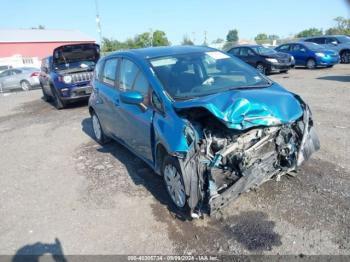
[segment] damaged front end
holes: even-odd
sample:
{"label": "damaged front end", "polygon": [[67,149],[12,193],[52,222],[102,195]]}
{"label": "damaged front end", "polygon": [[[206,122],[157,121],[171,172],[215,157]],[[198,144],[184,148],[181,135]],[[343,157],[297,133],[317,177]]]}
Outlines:
{"label": "damaged front end", "polygon": [[255,188],[267,181],[274,178],[278,179],[283,175],[293,172],[316,151],[320,148],[319,140],[314,128],[311,113],[308,106],[297,96],[303,111],[303,115],[296,120],[289,123],[277,123],[275,120],[272,126],[256,126],[243,130],[229,128],[212,115],[208,110],[201,108],[195,108],[181,111],[182,116],[189,121],[184,131],[187,142],[190,146],[186,155],[180,162],[189,206],[194,217],[205,211],[212,214],[243,193]]}

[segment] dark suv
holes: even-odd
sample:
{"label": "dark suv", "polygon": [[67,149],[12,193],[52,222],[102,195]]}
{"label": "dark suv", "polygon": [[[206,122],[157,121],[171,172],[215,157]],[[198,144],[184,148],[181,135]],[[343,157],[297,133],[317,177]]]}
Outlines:
{"label": "dark suv", "polygon": [[90,82],[92,78],[95,65],[100,57],[100,49],[99,45],[90,43],[92,44],[78,44],[61,46],[53,50],[53,56],[50,56],[43,59],[41,68],[40,79],[40,84],[42,88],[44,100],[48,101],[52,100],[57,109],[61,109],[65,107],[67,103],[89,98],[92,90]]}
{"label": "dark suv", "polygon": [[312,42],[320,45],[328,49],[338,52],[342,63],[350,63],[350,38],[349,36],[341,35],[327,35],[323,36],[313,37],[303,39],[303,41],[308,42]]}
{"label": "dark suv", "polygon": [[227,52],[239,58],[254,67],[263,74],[267,74],[277,72],[286,73],[290,68],[294,66],[294,59],[291,55],[275,51],[275,50],[267,48],[263,46],[259,45],[245,45],[239,46],[234,47]]}

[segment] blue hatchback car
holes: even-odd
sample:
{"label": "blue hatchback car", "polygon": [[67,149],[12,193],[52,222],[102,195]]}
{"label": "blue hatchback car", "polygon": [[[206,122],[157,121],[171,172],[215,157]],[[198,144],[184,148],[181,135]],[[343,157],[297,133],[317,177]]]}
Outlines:
{"label": "blue hatchback car", "polygon": [[312,43],[305,42],[301,43],[290,43],[281,45],[274,50],[281,52],[287,53],[293,56],[295,60],[295,66],[305,66],[309,69],[313,69],[319,66],[326,67],[332,67],[340,62],[340,58],[338,53],[334,51],[326,49],[318,44]]}
{"label": "blue hatchback car", "polygon": [[113,139],[121,143],[142,159],[158,174],[164,177],[165,186],[174,205],[181,211],[186,211],[193,217],[215,212],[242,193],[258,186],[270,179],[293,172],[319,148],[319,141],[314,128],[310,110],[300,97],[286,90],[237,58],[217,50],[206,47],[183,46],[150,48],[116,52],[100,59],[95,69],[93,81],[93,91],[89,101],[89,110],[96,139],[101,144]]}

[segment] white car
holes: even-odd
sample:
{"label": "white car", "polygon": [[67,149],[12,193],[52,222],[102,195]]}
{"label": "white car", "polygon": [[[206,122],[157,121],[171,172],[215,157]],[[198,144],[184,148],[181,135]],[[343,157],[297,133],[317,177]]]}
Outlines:
{"label": "white car", "polygon": [[31,89],[40,85],[39,77],[40,73],[40,69],[36,68],[24,67],[20,68],[15,68],[6,70],[0,73],[0,92],[3,92],[17,89],[21,89],[25,91],[27,91]]}

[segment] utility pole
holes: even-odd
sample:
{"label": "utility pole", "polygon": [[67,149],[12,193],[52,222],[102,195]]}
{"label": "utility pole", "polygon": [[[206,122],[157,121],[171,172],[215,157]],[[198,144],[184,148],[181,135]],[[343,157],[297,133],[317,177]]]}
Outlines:
{"label": "utility pole", "polygon": [[102,43],[102,37],[101,22],[99,12],[98,0],[95,0],[96,17],[97,30],[99,35],[99,41],[101,45]]}
{"label": "utility pole", "polygon": [[207,31],[204,31],[204,40],[203,44],[206,45],[207,45]]}
{"label": "utility pole", "polygon": [[195,44],[196,39],[195,32],[192,32],[192,42]]}

